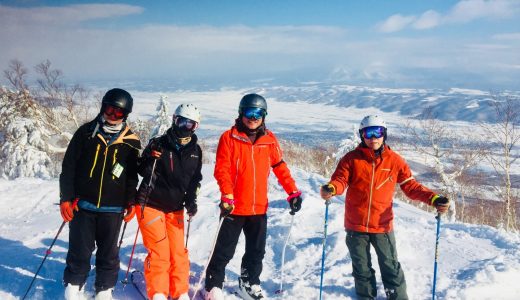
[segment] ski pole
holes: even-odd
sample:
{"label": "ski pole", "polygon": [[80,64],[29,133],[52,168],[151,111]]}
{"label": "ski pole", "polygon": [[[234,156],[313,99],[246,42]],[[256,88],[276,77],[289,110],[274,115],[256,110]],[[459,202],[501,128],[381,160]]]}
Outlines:
{"label": "ski pole", "polygon": [[196,296],[199,291],[201,286],[202,280],[204,277],[214,252],[220,230],[225,219],[224,215],[220,220],[218,226],[217,231],[215,236],[210,254],[208,259],[202,272],[198,282],[197,285],[196,289],[191,299],[192,300],[196,299]]}
{"label": "ski pole", "polygon": [[123,285],[123,289],[128,283],[128,276],[132,261],[135,249],[140,227],[138,227],[136,233],[133,246],[132,248],[131,255],[129,261],[129,262],[125,276],[125,277],[121,282]]}
{"label": "ski pole", "polygon": [[120,249],[122,244],[125,231],[128,223],[126,222],[124,222],[124,224],[120,240],[118,245],[118,249]]}
{"label": "ski pole", "polygon": [[324,271],[325,252],[326,240],[327,236],[328,218],[328,212],[329,208],[330,200],[326,200],[325,203],[326,207],[325,211],[324,230],[324,236],[322,244],[322,256],[321,265],[320,284],[320,288],[319,299],[321,300],[322,298],[323,283]]}
{"label": "ski pole", "polygon": [[435,251],[434,270],[433,279],[432,296],[432,300],[435,300],[436,292],[436,278],[437,274],[438,254],[438,249],[440,233],[441,214],[439,212],[436,217],[437,221],[436,230],[436,240]]}
{"label": "ski pole", "polygon": [[187,231],[186,237],[185,248],[187,249],[189,237],[190,227],[192,219],[192,217],[190,216],[187,221],[188,222]]}
{"label": "ski pole", "polygon": [[149,195],[151,193],[152,185],[152,181],[156,165],[157,159],[154,159],[154,160],[150,177],[144,201],[145,202],[141,203],[141,219],[145,218],[144,217],[144,210],[146,205],[148,201]]}
{"label": "ski pole", "polygon": [[48,256],[49,255],[51,254],[51,249],[55,243],[62,230],[67,222],[65,221],[63,221],[57,233],[48,249],[47,249],[44,257],[35,274],[32,280],[23,297],[22,300],[24,300],[28,294],[36,278],[44,263]]}
{"label": "ski pole", "polygon": [[280,286],[279,290],[275,292],[276,294],[283,293],[284,272],[285,254],[286,247],[288,243],[293,225],[294,221],[294,217],[295,213],[294,212],[290,212],[291,216],[291,220],[287,235],[285,240],[284,245],[282,249],[281,266],[281,279]]}

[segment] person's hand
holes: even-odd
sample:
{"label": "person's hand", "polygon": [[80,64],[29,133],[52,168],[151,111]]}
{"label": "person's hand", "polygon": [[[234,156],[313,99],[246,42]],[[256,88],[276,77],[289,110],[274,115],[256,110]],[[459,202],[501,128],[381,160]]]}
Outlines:
{"label": "person's hand", "polygon": [[150,154],[153,159],[157,159],[161,157],[162,153],[162,148],[159,142],[157,141],[155,141],[151,143],[150,148],[151,151]]}
{"label": "person's hand", "polygon": [[196,201],[192,201],[185,203],[185,205],[186,211],[189,217],[191,217],[195,216],[198,210],[197,206]]}
{"label": "person's hand", "polygon": [[302,201],[303,200],[301,196],[302,193],[299,191],[294,191],[296,192],[292,192],[287,199],[287,200],[289,203],[291,209],[290,214],[293,215],[301,209]]}
{"label": "person's hand", "polygon": [[328,184],[322,185],[320,189],[320,193],[321,197],[325,200],[328,200],[337,193],[336,192],[335,186],[329,183]]}
{"label": "person's hand", "polygon": [[77,204],[79,200],[77,197],[76,199],[68,201],[64,201],[60,203],[60,211],[62,218],[64,222],[69,222],[73,219],[74,215],[74,211],[79,211],[79,209],[77,206]]}
{"label": "person's hand", "polygon": [[449,199],[441,195],[435,195],[432,199],[431,201],[432,205],[436,207],[438,213],[441,214],[442,214],[448,211],[450,204]]}
{"label": "person's hand", "polygon": [[135,205],[130,205],[125,209],[125,213],[123,217],[124,222],[128,223],[128,222],[132,220],[136,213],[136,209]]}
{"label": "person's hand", "polygon": [[220,205],[219,203],[219,207],[221,212],[221,217],[225,217],[232,213],[232,212],[234,209],[234,201],[233,196],[232,194],[228,194],[226,195],[222,195]]}

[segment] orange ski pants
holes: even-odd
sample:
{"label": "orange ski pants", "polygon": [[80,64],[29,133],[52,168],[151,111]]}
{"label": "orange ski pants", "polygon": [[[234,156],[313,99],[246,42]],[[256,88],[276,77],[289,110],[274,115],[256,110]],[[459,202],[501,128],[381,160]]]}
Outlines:
{"label": "orange ski pants", "polygon": [[189,272],[190,264],[188,256],[188,251],[184,246],[184,211],[181,210],[169,213],[165,213],[159,210],[149,207],[145,207],[143,218],[139,207],[137,210],[137,217],[144,245],[148,252],[144,265],[144,273],[147,289],[148,298],[152,299],[154,294],[161,293],[166,296],[170,295],[174,299],[189,291]]}

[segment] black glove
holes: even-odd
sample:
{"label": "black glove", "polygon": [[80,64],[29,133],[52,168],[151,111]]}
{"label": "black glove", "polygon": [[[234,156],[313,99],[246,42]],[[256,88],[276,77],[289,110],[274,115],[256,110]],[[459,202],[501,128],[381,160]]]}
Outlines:
{"label": "black glove", "polygon": [[432,206],[433,204],[436,208],[438,213],[442,214],[448,211],[450,205],[449,200],[449,199],[444,196],[440,195],[435,195],[432,199]]}
{"label": "black glove", "polygon": [[220,210],[220,214],[221,218],[224,217],[226,217],[231,214],[234,209],[234,200],[232,199],[227,198],[223,196],[221,197],[221,201],[219,205]]}
{"label": "black glove", "polygon": [[186,211],[189,217],[191,217],[195,216],[198,210],[197,207],[196,201],[192,201],[185,203],[185,205]]}
{"label": "black glove", "polygon": [[150,142],[150,150],[149,154],[152,159],[159,159],[162,153],[162,147],[159,141],[160,140],[155,139]]}
{"label": "black glove", "polygon": [[290,214],[293,215],[301,209],[302,200],[303,200],[301,196],[301,192],[293,192],[295,193],[291,193],[287,199],[287,200],[289,203],[291,209]]}

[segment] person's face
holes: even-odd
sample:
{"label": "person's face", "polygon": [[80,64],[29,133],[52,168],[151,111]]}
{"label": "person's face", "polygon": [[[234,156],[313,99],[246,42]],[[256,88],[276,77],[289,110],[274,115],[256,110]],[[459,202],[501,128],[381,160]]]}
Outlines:
{"label": "person's face", "polygon": [[250,119],[244,116],[241,118],[242,122],[248,129],[253,130],[257,129],[262,123],[262,119]]}
{"label": "person's face", "polygon": [[107,105],[105,109],[104,108],[103,116],[106,121],[110,124],[113,125],[117,125],[122,123],[123,122],[124,114],[124,110],[120,108],[108,105]]}
{"label": "person's face", "polygon": [[384,141],[384,134],[385,130],[384,127],[378,126],[373,126],[371,127],[367,127],[362,130],[362,133],[363,139],[366,145],[370,148],[374,150],[377,150],[383,145]]}
{"label": "person's face", "polygon": [[384,137],[376,138],[377,137],[365,138],[365,137],[363,138],[366,145],[370,148],[375,151],[377,150],[383,145]]}

